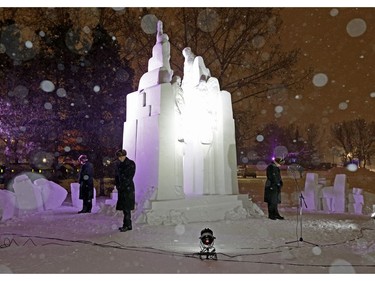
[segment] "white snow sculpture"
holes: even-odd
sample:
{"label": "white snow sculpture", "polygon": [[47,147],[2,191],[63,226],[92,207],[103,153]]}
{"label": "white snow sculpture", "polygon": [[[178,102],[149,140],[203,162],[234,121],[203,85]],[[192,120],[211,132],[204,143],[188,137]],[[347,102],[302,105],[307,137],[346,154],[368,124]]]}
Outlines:
{"label": "white snow sculpture", "polygon": [[136,162],[135,180],[137,209],[134,217],[143,216],[142,221],[168,224],[176,220],[171,218],[171,214],[179,214],[189,221],[209,221],[225,218],[225,213],[241,206],[249,201],[247,195],[238,195],[237,167],[234,123],[230,93],[221,90],[217,79],[212,77],[202,58],[194,55],[189,48],[184,49],[185,62],[183,79],[177,76],[173,77],[173,72],[170,67],[170,46],[168,36],[163,33],[162,22],[158,21],[156,42],[152,52],[152,56],[148,62],[148,72],[141,77],[138,90],[127,95],[126,120],[123,131],[123,148],[127,150],[129,158]]}
{"label": "white snow sculpture", "polygon": [[302,206],[308,210],[319,210],[321,209],[320,204],[320,200],[319,196],[322,185],[318,183],[318,174],[316,173],[307,173],[306,176],[304,189],[303,194],[307,207],[304,205]]}
{"label": "white snow sculpture", "polygon": [[15,193],[7,190],[0,190],[0,220],[3,221],[7,220],[11,218],[17,214],[16,202],[16,198]]}
{"label": "white snow sculpture", "polygon": [[66,198],[67,194],[67,191],[61,186],[52,181],[50,181],[44,178],[39,178],[34,181],[34,184],[40,188],[41,190],[42,198],[45,211],[46,210],[52,210],[57,208],[60,207]]}
{"label": "white snow sculpture", "polygon": [[[79,199],[79,183],[72,183],[70,184],[71,192],[71,198],[73,207],[80,209],[82,209],[83,205],[83,200],[81,199]],[[92,206],[93,208],[96,207],[96,189],[94,188],[93,192]]]}
{"label": "white snow sculpture", "polygon": [[184,190],[186,194],[238,194],[238,186],[236,174],[237,168],[236,164],[234,120],[233,119],[230,93],[221,90],[217,79],[210,76],[210,71],[206,68],[202,57],[194,55],[189,47],[182,50],[185,58],[184,71],[184,77],[182,81],[182,86],[185,104],[183,114],[185,132],[184,141],[184,160],[183,164],[184,186]]}
{"label": "white snow sculpture", "polygon": [[203,58],[200,56],[195,56],[190,47],[187,47],[183,49],[182,53],[185,58],[184,67],[184,76],[183,83],[182,87],[187,86],[195,87],[199,85],[201,81],[207,81],[211,76],[210,71],[205,65]]}
{"label": "white snow sculpture", "polygon": [[363,190],[359,188],[353,188],[351,193],[348,194],[348,204],[347,206],[350,213],[358,214],[362,214],[362,211],[364,203],[364,198],[362,194],[362,192]]}
{"label": "white snow sculpture", "polygon": [[163,34],[162,23],[158,21],[158,29],[156,37],[156,43],[153,49],[152,57],[149,61],[148,66],[148,72],[141,77],[138,91],[128,94],[127,99],[126,122],[124,123],[123,138],[123,148],[127,150],[128,157],[136,162],[136,173],[134,179],[136,187],[136,202],[140,202],[147,193],[147,190],[154,188],[157,189],[156,200],[165,200],[180,199],[184,198],[181,173],[182,169],[182,148],[177,137],[177,121],[175,117],[175,112],[177,81],[175,81],[171,84],[173,71],[170,69],[169,62],[170,56],[168,36]]}
{"label": "white snow sculpture", "polygon": [[154,46],[152,52],[152,56],[149,60],[148,65],[148,72],[143,75],[140,80],[138,90],[140,91],[150,87],[158,84],[167,83],[171,82],[173,73],[170,66],[170,46],[169,39],[168,35],[163,33],[163,23],[158,20],[157,27],[156,43]]}
{"label": "white snow sculpture", "polygon": [[2,220],[8,219],[14,216],[32,212],[37,212],[55,209],[61,206],[67,195],[67,191],[62,187],[51,181],[49,181],[44,178],[39,178],[32,183],[30,179],[25,173],[14,178],[12,186],[13,192],[6,190],[0,190],[0,207],[2,215]]}
{"label": "white snow sculpture", "polygon": [[334,185],[332,186],[328,186],[323,188],[321,194],[322,202],[322,206],[324,211],[332,212],[341,213],[345,212],[345,203],[346,191],[348,187],[345,174],[338,174],[335,176]]}
{"label": "white snow sculpture", "polygon": [[40,188],[32,183],[28,176],[24,174],[18,176],[14,178],[13,188],[15,192],[16,196],[17,206],[21,212],[38,212],[44,210],[43,205],[42,193]]}

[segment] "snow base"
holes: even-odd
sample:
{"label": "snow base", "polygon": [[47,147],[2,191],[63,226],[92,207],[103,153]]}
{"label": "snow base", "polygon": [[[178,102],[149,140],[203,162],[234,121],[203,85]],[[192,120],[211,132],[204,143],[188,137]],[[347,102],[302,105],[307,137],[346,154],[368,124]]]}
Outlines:
{"label": "snow base", "polygon": [[135,219],[137,223],[146,223],[150,225],[174,225],[185,224],[193,222],[202,222],[226,220],[238,220],[253,216],[263,216],[264,214],[262,210],[255,204],[249,200],[248,195],[205,195],[201,196],[188,197],[184,199],[159,201],[150,201],[150,208],[145,210]]}

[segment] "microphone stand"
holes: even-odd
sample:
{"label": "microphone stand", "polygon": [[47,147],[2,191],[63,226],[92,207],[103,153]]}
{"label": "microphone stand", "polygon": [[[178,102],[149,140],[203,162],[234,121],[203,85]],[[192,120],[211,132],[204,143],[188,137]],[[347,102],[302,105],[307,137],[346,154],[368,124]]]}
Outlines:
{"label": "microphone stand", "polygon": [[307,209],[307,205],[304,198],[301,190],[298,184],[298,182],[296,178],[295,171],[292,171],[292,173],[296,186],[296,190],[300,193],[299,196],[299,204],[297,208],[297,220],[296,233],[298,238],[298,225],[300,228],[299,238],[298,239],[293,241],[285,242],[285,244],[298,243],[298,247],[299,246],[299,242],[303,242],[311,245],[318,246],[317,244],[310,242],[304,240],[303,237],[302,232],[303,234],[303,221],[302,219],[303,215],[302,211],[303,207],[303,204]]}

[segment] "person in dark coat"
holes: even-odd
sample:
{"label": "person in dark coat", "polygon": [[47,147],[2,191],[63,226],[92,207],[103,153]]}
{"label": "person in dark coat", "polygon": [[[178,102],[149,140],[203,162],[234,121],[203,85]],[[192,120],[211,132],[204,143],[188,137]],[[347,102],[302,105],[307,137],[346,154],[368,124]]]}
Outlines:
{"label": "person in dark coat", "polygon": [[123,149],[116,151],[116,156],[119,161],[116,166],[115,175],[115,179],[116,187],[118,191],[118,200],[116,206],[116,210],[122,210],[124,215],[123,222],[123,226],[118,229],[122,232],[132,230],[131,212],[135,207],[135,186],[133,180],[135,174],[136,168],[135,162],[127,157],[127,152]]}
{"label": "person in dark coat", "polygon": [[77,213],[91,213],[92,206],[92,202],[94,191],[94,187],[93,178],[94,172],[93,165],[92,163],[88,161],[88,159],[86,155],[80,155],[78,159],[79,163],[82,165],[80,170],[79,175],[78,181],[80,185],[79,192],[79,199],[83,200],[83,206],[82,210]]}
{"label": "person in dark coat", "polygon": [[279,213],[278,208],[278,204],[281,203],[281,190],[283,183],[280,172],[280,167],[285,161],[281,158],[275,158],[272,163],[268,165],[266,172],[267,180],[266,180],[264,196],[264,202],[268,202],[268,218],[272,220],[278,219],[283,220],[284,218]]}

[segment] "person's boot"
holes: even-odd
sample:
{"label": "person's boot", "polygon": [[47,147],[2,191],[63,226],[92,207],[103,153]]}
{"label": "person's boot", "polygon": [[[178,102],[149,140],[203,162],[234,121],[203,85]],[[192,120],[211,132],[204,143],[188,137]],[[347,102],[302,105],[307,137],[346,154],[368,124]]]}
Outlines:
{"label": "person's boot", "polygon": [[277,209],[275,213],[275,218],[280,220],[284,220],[284,216],[283,218],[279,213]]}
{"label": "person's boot", "polygon": [[121,227],[119,228],[120,232],[125,232],[133,229],[132,228],[131,226],[126,226],[128,227]]}
{"label": "person's boot", "polygon": [[272,220],[276,220],[275,211],[274,213],[273,207],[272,209],[269,205],[268,208],[268,218]]}

